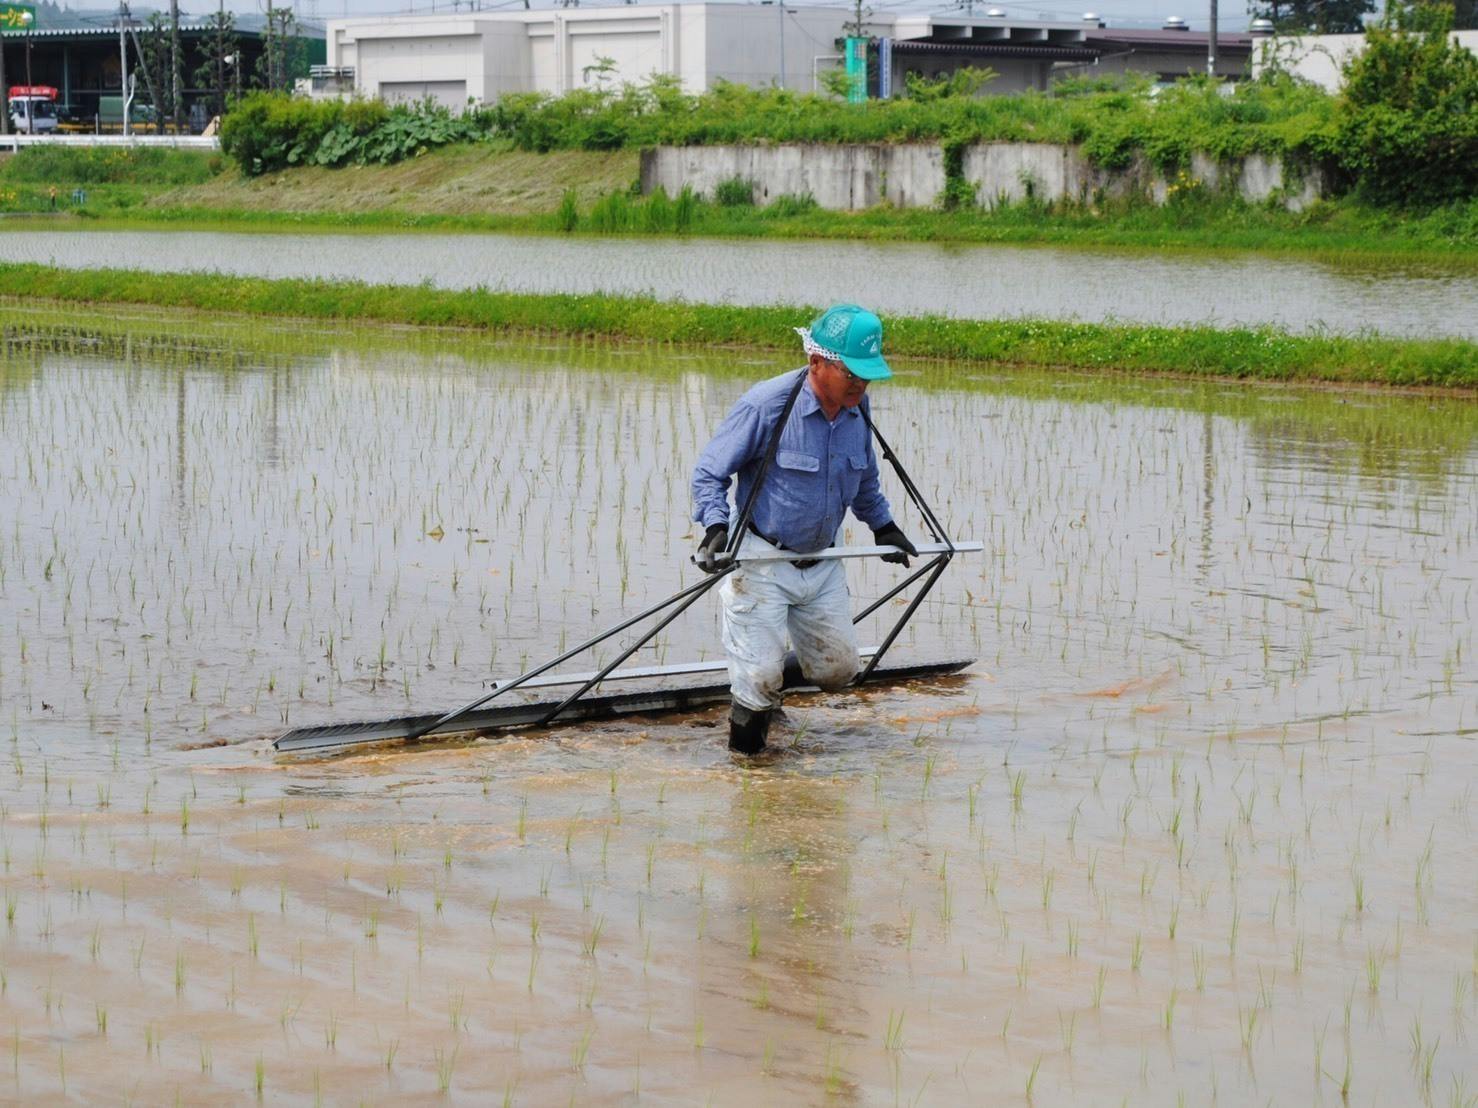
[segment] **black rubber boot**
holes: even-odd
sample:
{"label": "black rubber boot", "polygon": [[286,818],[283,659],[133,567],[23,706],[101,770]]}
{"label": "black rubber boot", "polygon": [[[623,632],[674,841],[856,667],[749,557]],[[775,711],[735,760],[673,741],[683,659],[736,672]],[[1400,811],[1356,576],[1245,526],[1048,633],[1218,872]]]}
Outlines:
{"label": "black rubber boot", "polygon": [[787,689],[799,687],[810,684],[805,676],[795,653],[791,651],[784,656],[782,667],[782,689]]}
{"label": "black rubber boot", "polygon": [[729,749],[734,752],[747,755],[758,754],[765,749],[772,714],[772,710],[754,710],[734,701],[731,706],[730,721]]}

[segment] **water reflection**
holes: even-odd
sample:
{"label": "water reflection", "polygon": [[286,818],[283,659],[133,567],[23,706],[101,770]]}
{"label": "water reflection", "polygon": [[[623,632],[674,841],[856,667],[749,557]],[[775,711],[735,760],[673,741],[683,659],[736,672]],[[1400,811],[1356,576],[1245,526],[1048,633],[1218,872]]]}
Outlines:
{"label": "water reflection", "polygon": [[623,293],[731,304],[815,304],[853,299],[885,313],[1186,323],[1224,327],[1268,324],[1299,331],[1361,332],[1370,329],[1406,336],[1478,336],[1478,277],[1462,267],[1448,273],[1389,265],[1369,270],[1282,257],[1100,252],[1043,247],[971,246],[896,243],[568,238],[491,235],[304,235],[155,231],[8,232],[0,236],[0,260],[92,268],[104,257],[123,267],[155,271],[207,271],[267,277],[308,277],[544,293]]}
{"label": "water reflection", "polygon": [[[981,661],[950,680],[791,701],[770,758],[737,764],[723,748],[722,710],[290,762],[245,739],[298,723],[446,704],[663,595],[688,574],[687,481],[692,456],[749,380],[782,367],[575,342],[520,346],[247,329],[128,338],[101,320],[11,343],[0,393],[0,699],[10,737],[0,791],[7,873],[5,982],[14,1096],[32,1103],[117,1096],[164,1103],[187,1085],[207,1099],[374,1100],[966,1103],[1034,1097],[1038,1103],[1260,1103],[1274,1087],[1302,1104],[1334,1099],[1347,1057],[1356,1098],[1410,1104],[1478,1079],[1460,1043],[1478,1009],[1468,981],[1477,893],[1470,879],[1474,581],[1478,460],[1474,404],[1453,400],[926,370],[877,390],[875,415],[951,528],[989,548],[956,563],[895,648],[901,657],[967,652]],[[642,660],[669,663],[715,651],[717,612],[695,610]],[[880,594],[893,571],[871,565],[853,574],[859,599]],[[1322,1027],[1333,1028],[1320,1069],[1308,1064]],[[1417,1026],[1431,1065],[1409,1066]]]}

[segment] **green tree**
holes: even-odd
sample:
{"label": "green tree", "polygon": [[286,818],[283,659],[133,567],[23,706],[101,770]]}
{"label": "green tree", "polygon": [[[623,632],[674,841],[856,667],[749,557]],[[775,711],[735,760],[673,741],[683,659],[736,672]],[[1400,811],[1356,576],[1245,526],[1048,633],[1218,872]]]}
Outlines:
{"label": "green tree", "polygon": [[1478,57],[1452,40],[1453,8],[1448,4],[1418,3],[1392,9],[1381,22],[1368,28],[1366,47],[1345,65],[1338,147],[1340,160],[1362,194],[1379,203],[1410,205],[1436,203],[1471,197],[1478,191]]}
{"label": "green tree", "polygon": [[1269,19],[1280,33],[1318,33],[1323,34],[1358,33],[1364,28],[1364,17],[1376,11],[1374,0],[1254,0],[1250,6],[1253,17]]}
{"label": "green tree", "polygon": [[236,79],[236,66],[239,62],[239,44],[234,25],[234,14],[222,6],[211,16],[208,32],[202,44],[203,61],[193,75],[194,86],[210,90],[207,100],[208,111],[214,116],[222,116],[231,100],[233,87],[239,89],[239,83]]}
{"label": "green tree", "polygon": [[291,91],[295,80],[308,75],[308,48],[299,31],[299,26],[293,10],[287,7],[268,6],[265,34],[264,51],[258,61],[257,74],[259,87],[271,91]]}
{"label": "green tree", "polygon": [[172,53],[169,27],[156,11],[149,18],[138,37],[145,86],[153,98],[153,120],[162,130],[165,121],[173,115],[171,71]]}

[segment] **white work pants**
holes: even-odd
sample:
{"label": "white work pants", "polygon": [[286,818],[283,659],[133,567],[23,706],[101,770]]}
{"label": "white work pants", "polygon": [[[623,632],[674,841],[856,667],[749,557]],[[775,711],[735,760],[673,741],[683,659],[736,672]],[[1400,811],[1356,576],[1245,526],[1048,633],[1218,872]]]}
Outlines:
{"label": "white work pants", "polygon": [[[723,613],[723,643],[727,653],[732,699],[753,710],[764,710],[780,705],[787,631],[805,677],[823,689],[834,690],[845,686],[859,671],[859,657],[844,566],[841,560],[828,560],[802,570],[785,561],[743,565],[727,577],[720,588]],[[745,536],[739,553],[776,552],[773,546],[752,533]]]}

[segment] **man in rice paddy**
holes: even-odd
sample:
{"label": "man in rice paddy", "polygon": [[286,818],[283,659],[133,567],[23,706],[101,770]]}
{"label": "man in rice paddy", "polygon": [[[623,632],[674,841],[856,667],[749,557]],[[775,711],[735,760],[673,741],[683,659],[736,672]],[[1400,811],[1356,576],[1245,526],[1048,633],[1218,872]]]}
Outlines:
{"label": "man in rice paddy", "polygon": [[754,386],[738,401],[700,456],[693,475],[694,519],[706,529],[696,560],[706,572],[717,572],[730,538],[730,480],[736,477],[736,501],[746,505],[767,454],[773,454],[738,548],[738,556],[785,551],[795,559],[743,565],[730,574],[721,586],[723,639],[731,684],[730,749],[747,755],[762,751],[785,683],[787,632],[805,680],[829,691],[845,687],[859,671],[859,658],[843,561],[806,557],[833,545],[847,509],[872,530],[877,544],[900,548],[884,559],[904,564],[917,551],[895,522],[881,487],[871,434],[860,412],[867,411],[867,385],[892,376],[882,353],[882,324],[876,315],[850,303],[830,307],[807,328],[798,328],[809,364]]}

